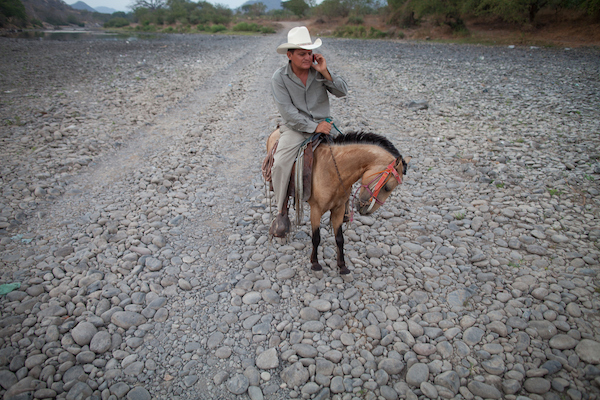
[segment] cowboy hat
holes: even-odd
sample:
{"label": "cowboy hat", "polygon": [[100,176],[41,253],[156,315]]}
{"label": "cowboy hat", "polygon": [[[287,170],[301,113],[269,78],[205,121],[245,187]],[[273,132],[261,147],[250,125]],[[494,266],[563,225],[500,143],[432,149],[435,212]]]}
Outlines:
{"label": "cowboy hat", "polygon": [[312,41],[308,29],[304,26],[296,27],[291,29],[288,34],[288,43],[281,44],[277,49],[278,54],[286,54],[288,50],[293,49],[299,49],[312,50],[317,48],[321,46],[322,42],[320,38],[316,39],[314,43]]}

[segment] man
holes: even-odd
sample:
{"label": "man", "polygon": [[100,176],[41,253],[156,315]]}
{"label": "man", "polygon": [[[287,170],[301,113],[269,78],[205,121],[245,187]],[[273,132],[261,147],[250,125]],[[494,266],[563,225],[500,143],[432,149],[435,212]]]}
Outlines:
{"label": "man", "polygon": [[287,55],[289,62],[275,72],[272,78],[272,90],[274,99],[283,120],[283,125],[280,126],[280,138],[274,157],[272,172],[272,180],[278,213],[269,231],[274,237],[285,237],[290,228],[290,221],[287,212],[288,197],[287,192],[292,168],[300,146],[304,140],[316,133],[330,134],[333,125],[325,120],[330,116],[328,92],[340,98],[348,94],[347,85],[343,79],[328,70],[325,58],[320,54],[315,54],[311,51],[321,46],[322,42],[319,38],[313,43],[307,28],[303,26],[291,29],[288,34],[288,41],[277,48],[278,53]]}

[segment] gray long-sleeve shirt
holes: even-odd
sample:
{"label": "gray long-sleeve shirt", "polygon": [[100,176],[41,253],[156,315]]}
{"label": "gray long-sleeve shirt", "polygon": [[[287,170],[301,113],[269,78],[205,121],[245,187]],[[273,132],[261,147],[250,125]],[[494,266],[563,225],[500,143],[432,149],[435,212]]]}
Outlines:
{"label": "gray long-sleeve shirt", "polygon": [[297,131],[312,133],[316,130],[318,123],[330,116],[330,109],[328,92],[338,97],[343,97],[347,95],[348,91],[346,83],[342,78],[330,72],[333,81],[329,81],[314,69],[310,69],[306,87],[292,70],[290,62],[285,66],[279,68],[274,74],[271,81],[273,97],[286,126]]}

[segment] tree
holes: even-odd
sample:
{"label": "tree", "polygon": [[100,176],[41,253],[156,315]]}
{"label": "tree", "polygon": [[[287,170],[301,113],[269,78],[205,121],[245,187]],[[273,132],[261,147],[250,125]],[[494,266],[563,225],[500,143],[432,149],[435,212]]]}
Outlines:
{"label": "tree", "polygon": [[9,21],[16,23],[20,26],[26,23],[27,19],[27,15],[23,3],[19,0],[0,0],[0,26],[2,26]]}
{"label": "tree", "polygon": [[144,8],[152,11],[156,10],[161,9],[166,6],[165,5],[165,0],[135,0],[131,6],[129,7],[134,10],[135,10],[139,8]]}
{"label": "tree", "polygon": [[540,10],[547,6],[558,4],[561,0],[475,0],[465,2],[466,7],[473,9],[476,14],[481,15],[496,15],[508,22],[512,22],[521,23],[526,22],[533,23],[536,16]]}
{"label": "tree", "polygon": [[248,4],[244,4],[241,8],[244,13],[253,16],[257,16],[265,14],[267,7],[264,3],[260,2],[256,2],[258,3]]}
{"label": "tree", "polygon": [[290,10],[293,13],[298,16],[303,16],[305,12],[309,9],[309,5],[303,0],[289,0],[285,2],[280,3],[284,9]]}

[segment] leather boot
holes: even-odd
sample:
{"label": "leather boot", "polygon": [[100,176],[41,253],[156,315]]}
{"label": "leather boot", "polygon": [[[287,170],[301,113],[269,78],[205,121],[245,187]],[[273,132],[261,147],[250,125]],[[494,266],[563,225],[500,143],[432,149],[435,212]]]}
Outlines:
{"label": "leather boot", "polygon": [[291,223],[287,213],[279,213],[273,221],[269,230],[269,234],[275,237],[282,238],[286,237],[287,233],[290,231]]}

